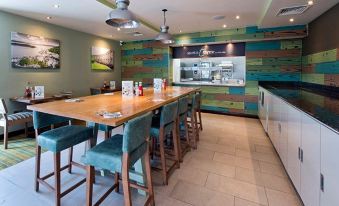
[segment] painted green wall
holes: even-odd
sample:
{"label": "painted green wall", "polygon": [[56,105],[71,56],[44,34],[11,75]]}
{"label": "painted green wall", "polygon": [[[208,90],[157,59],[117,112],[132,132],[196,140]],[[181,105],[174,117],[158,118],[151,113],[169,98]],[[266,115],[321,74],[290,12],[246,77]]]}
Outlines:
{"label": "painted green wall", "polygon": [[[239,41],[251,41],[246,43],[247,70],[246,73],[246,87],[218,87],[206,86],[202,87],[203,92],[202,103],[202,108],[207,110],[228,113],[235,113],[242,114],[257,115],[258,105],[258,81],[300,81],[301,72],[301,56],[302,40],[299,39],[306,35],[306,26],[295,26],[293,27],[287,27],[260,29],[253,27],[187,34],[178,35],[176,38],[176,44],[193,44],[216,43],[234,40]],[[170,48],[155,41],[139,41],[135,42],[127,42],[122,48],[122,78],[125,80],[133,80],[151,83],[153,78],[169,78],[171,81],[172,69],[170,59]],[[293,38],[291,41],[284,38]]]}
{"label": "painted green wall", "polygon": [[[36,85],[44,85],[46,93],[52,94],[57,93],[63,90],[68,91],[73,91],[75,96],[89,95],[89,87],[100,87],[104,80],[116,80],[119,84],[121,80],[121,55],[119,42],[114,41],[50,24],[14,15],[0,11],[0,49],[1,53],[0,58],[0,97],[5,98],[10,111],[21,109],[24,105],[14,104],[8,101],[9,97],[22,96],[26,85],[28,81],[32,82]],[[23,70],[11,68],[11,63],[10,33],[12,31],[61,40],[61,67],[59,70],[47,71]],[[100,46],[114,49],[115,53],[115,68],[114,72],[92,72],[90,66],[90,52],[92,46]]]}

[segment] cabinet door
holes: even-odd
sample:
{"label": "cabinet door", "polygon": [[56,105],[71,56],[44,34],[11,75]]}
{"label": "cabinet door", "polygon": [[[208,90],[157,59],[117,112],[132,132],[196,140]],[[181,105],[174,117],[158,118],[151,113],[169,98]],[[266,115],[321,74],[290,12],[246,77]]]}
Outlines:
{"label": "cabinet door", "polygon": [[339,135],[331,130],[321,125],[321,173],[323,177],[323,185],[321,193],[321,206],[339,205]]}
{"label": "cabinet door", "polygon": [[299,157],[299,149],[301,145],[301,120],[302,116],[300,111],[288,105],[287,108],[287,112],[288,112],[287,116],[288,120],[287,127],[288,127],[287,134],[288,141],[287,144],[287,148],[288,152],[287,157],[287,171],[295,187],[299,194],[300,194],[300,171],[301,167]]}
{"label": "cabinet door", "polygon": [[273,143],[273,144],[277,151],[279,150],[279,143],[280,133],[279,129],[280,119],[280,99],[275,96],[272,96],[271,99],[272,99],[271,104],[272,102],[272,134],[271,139]]}
{"label": "cabinet door", "polygon": [[281,159],[286,169],[287,167],[287,162],[288,156],[287,158],[288,140],[288,106],[284,101],[280,100],[280,119],[279,123],[278,128],[280,134],[279,141],[279,147],[278,152]]}
{"label": "cabinet door", "polygon": [[305,205],[310,206],[318,206],[320,203],[320,183],[319,179],[320,175],[320,124],[306,114],[302,114],[302,150],[301,173],[301,191],[300,195]]}
{"label": "cabinet door", "polygon": [[269,93],[267,93],[266,98],[266,100],[268,104],[268,119],[267,117],[268,123],[267,122],[268,127],[267,131],[270,138],[273,143],[273,141],[272,140],[274,128],[273,110],[274,104],[273,105],[273,100],[274,96]]}

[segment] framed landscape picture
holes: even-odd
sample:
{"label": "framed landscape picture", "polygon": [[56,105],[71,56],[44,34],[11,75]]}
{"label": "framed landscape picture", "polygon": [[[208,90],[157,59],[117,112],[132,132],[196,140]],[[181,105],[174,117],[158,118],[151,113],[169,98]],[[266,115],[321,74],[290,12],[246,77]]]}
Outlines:
{"label": "framed landscape picture", "polygon": [[11,63],[13,68],[26,69],[60,69],[60,41],[52,39],[30,35],[17,32],[11,32]]}
{"label": "framed landscape picture", "polygon": [[93,45],[91,52],[91,66],[92,70],[111,71],[115,70],[114,69],[114,54],[113,50],[105,48],[98,47],[94,47]]}

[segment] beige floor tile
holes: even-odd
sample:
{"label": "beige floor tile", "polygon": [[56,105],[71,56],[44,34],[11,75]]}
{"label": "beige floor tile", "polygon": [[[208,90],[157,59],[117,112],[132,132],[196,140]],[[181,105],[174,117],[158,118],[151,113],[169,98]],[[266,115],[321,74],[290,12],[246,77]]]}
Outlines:
{"label": "beige floor tile", "polygon": [[206,142],[208,143],[212,143],[216,144],[218,141],[219,137],[214,136],[206,134],[201,134],[200,137],[200,141]]}
{"label": "beige floor tile", "polygon": [[273,147],[261,145],[255,145],[255,151],[260,153],[275,154],[276,154],[275,149],[274,151]]}
{"label": "beige floor tile", "polygon": [[157,206],[191,206],[191,204],[186,203],[167,196],[165,196],[161,194],[157,194],[156,196],[155,194],[155,202]]}
{"label": "beige floor tile", "polygon": [[212,160],[215,152],[210,150],[199,147],[197,150],[191,150],[191,156],[197,159]]}
{"label": "beige floor tile", "polygon": [[211,151],[224,153],[234,155],[236,150],[234,146],[227,146],[218,144],[214,144],[205,142],[199,142],[198,147],[205,149],[211,150]]}
{"label": "beige floor tile", "polygon": [[260,168],[261,172],[274,175],[282,177],[287,177],[287,175],[285,171],[285,170],[282,165],[271,164],[269,163],[260,161],[259,164],[260,164]]}
{"label": "beige floor tile", "polygon": [[191,204],[195,206],[221,206],[219,205],[228,206],[234,206],[234,198],[233,196],[220,193],[207,189],[207,188],[192,184],[184,182],[185,181],[179,181],[176,185],[172,192],[170,196],[175,199]]}
{"label": "beige floor tile", "polygon": [[289,179],[277,176],[264,173],[246,169],[240,168],[236,168],[236,179],[254,184],[268,188],[288,193],[292,194],[296,194],[295,193],[294,189]]}
{"label": "beige floor tile", "polygon": [[277,156],[274,154],[268,154],[256,152],[252,152],[238,149],[236,151],[236,155],[240,157],[250,158],[253,159],[270,163],[272,164],[281,165],[281,163]]}
{"label": "beige floor tile", "polygon": [[277,191],[269,189],[266,188],[267,198],[268,198],[269,206],[300,206],[302,205],[300,201],[297,196],[289,194],[282,192]]}
{"label": "beige floor tile", "polygon": [[235,197],[235,206],[262,206],[262,205],[252,202],[239,198]]}
{"label": "beige floor tile", "polygon": [[231,195],[254,202],[259,204],[268,205],[264,187],[257,186],[252,184],[241,181],[235,179],[222,176],[210,173],[207,180],[206,185],[207,188],[211,189]]}
{"label": "beige floor tile", "polygon": [[260,168],[259,161],[247,158],[237,157],[233,155],[224,154],[224,153],[215,152],[213,160],[219,162],[234,166],[240,167],[248,169],[260,171]]}
{"label": "beige floor tile", "polygon": [[177,178],[180,180],[186,181],[186,182],[195,184],[203,186],[205,185],[207,179],[208,173],[207,171],[201,170],[192,167],[186,166],[184,167],[183,167],[178,170],[177,171]]}
{"label": "beige floor tile", "polygon": [[191,168],[195,168],[199,170],[207,171],[213,173],[221,175],[228,177],[235,177],[235,166],[232,166],[221,163],[214,161],[205,160],[192,158],[188,164],[186,165]]}

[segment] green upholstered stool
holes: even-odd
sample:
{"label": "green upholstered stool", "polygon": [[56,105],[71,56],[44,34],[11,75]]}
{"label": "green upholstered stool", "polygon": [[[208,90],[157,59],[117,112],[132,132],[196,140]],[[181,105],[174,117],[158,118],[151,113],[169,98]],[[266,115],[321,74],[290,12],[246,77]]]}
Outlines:
{"label": "green upholstered stool", "polygon": [[[177,133],[179,137],[178,139],[179,149],[179,154],[180,162],[184,161],[183,160],[183,156],[190,150],[190,142],[188,132],[188,125],[187,121],[188,109],[188,96],[187,96],[180,98],[178,101],[178,114],[177,129]],[[183,130],[184,132],[185,144],[182,144],[181,141],[181,134],[180,130]]]}
{"label": "green upholstered stool", "polygon": [[[97,201],[95,205],[100,204],[114,189],[117,193],[119,190],[119,174],[121,174],[124,194],[125,205],[132,206],[130,190],[130,187],[134,187],[146,191],[148,195],[145,205],[149,204],[154,205],[154,196],[152,184],[149,154],[149,136],[152,118],[152,113],[151,112],[131,120],[125,125],[123,135],[116,135],[111,138],[106,140],[89,150],[82,159],[82,161],[87,167],[87,206],[92,206],[92,199],[94,175],[94,167],[106,169],[115,172],[115,184]],[[147,187],[144,187],[131,182],[129,178],[129,173],[132,166],[141,158],[144,158],[147,182]]]}
{"label": "green upholstered stool", "polygon": [[[72,161],[73,151],[73,147],[75,145],[91,139],[93,136],[93,129],[82,126],[71,125],[71,119],[52,115],[34,111],[33,114],[33,123],[36,135],[37,146],[36,147],[36,163],[35,186],[35,190],[39,192],[39,185],[40,183],[46,186],[51,189],[55,191],[55,205],[59,206],[62,197],[70,192],[80,185],[85,182],[85,178],[73,186],[69,189],[62,193],[61,192],[61,180],[60,175],[61,171],[68,168],[68,172],[71,173],[72,171],[72,165],[84,168],[84,166]],[[40,177],[41,151],[42,148],[54,153],[54,172],[50,173],[43,177]],[[60,165],[60,152],[66,149],[69,149],[69,158],[67,166],[62,167]],[[64,126],[44,132],[39,135],[39,129],[47,127],[51,125],[59,124],[69,122],[69,125]],[[55,177],[55,184],[54,188],[45,181],[45,180],[54,175]]]}
{"label": "green upholstered stool", "polygon": [[[98,125],[98,130],[106,132],[105,133],[105,139],[107,139],[111,137],[112,131],[115,127],[101,124]],[[87,125],[89,127],[94,127],[95,125],[95,123],[93,122],[88,122]]]}
{"label": "green upholstered stool", "polygon": [[[175,167],[179,168],[179,164],[180,160],[179,156],[179,145],[178,143],[179,135],[177,135],[177,119],[178,101],[167,104],[160,109],[160,114],[153,118],[152,122],[151,135],[159,144],[160,155],[161,161],[161,167],[163,179],[163,183],[167,186],[169,175]],[[175,159],[172,165],[167,169],[165,150],[165,146],[164,143],[166,135],[170,134],[171,132],[173,133],[172,137],[173,143],[173,147]]]}

